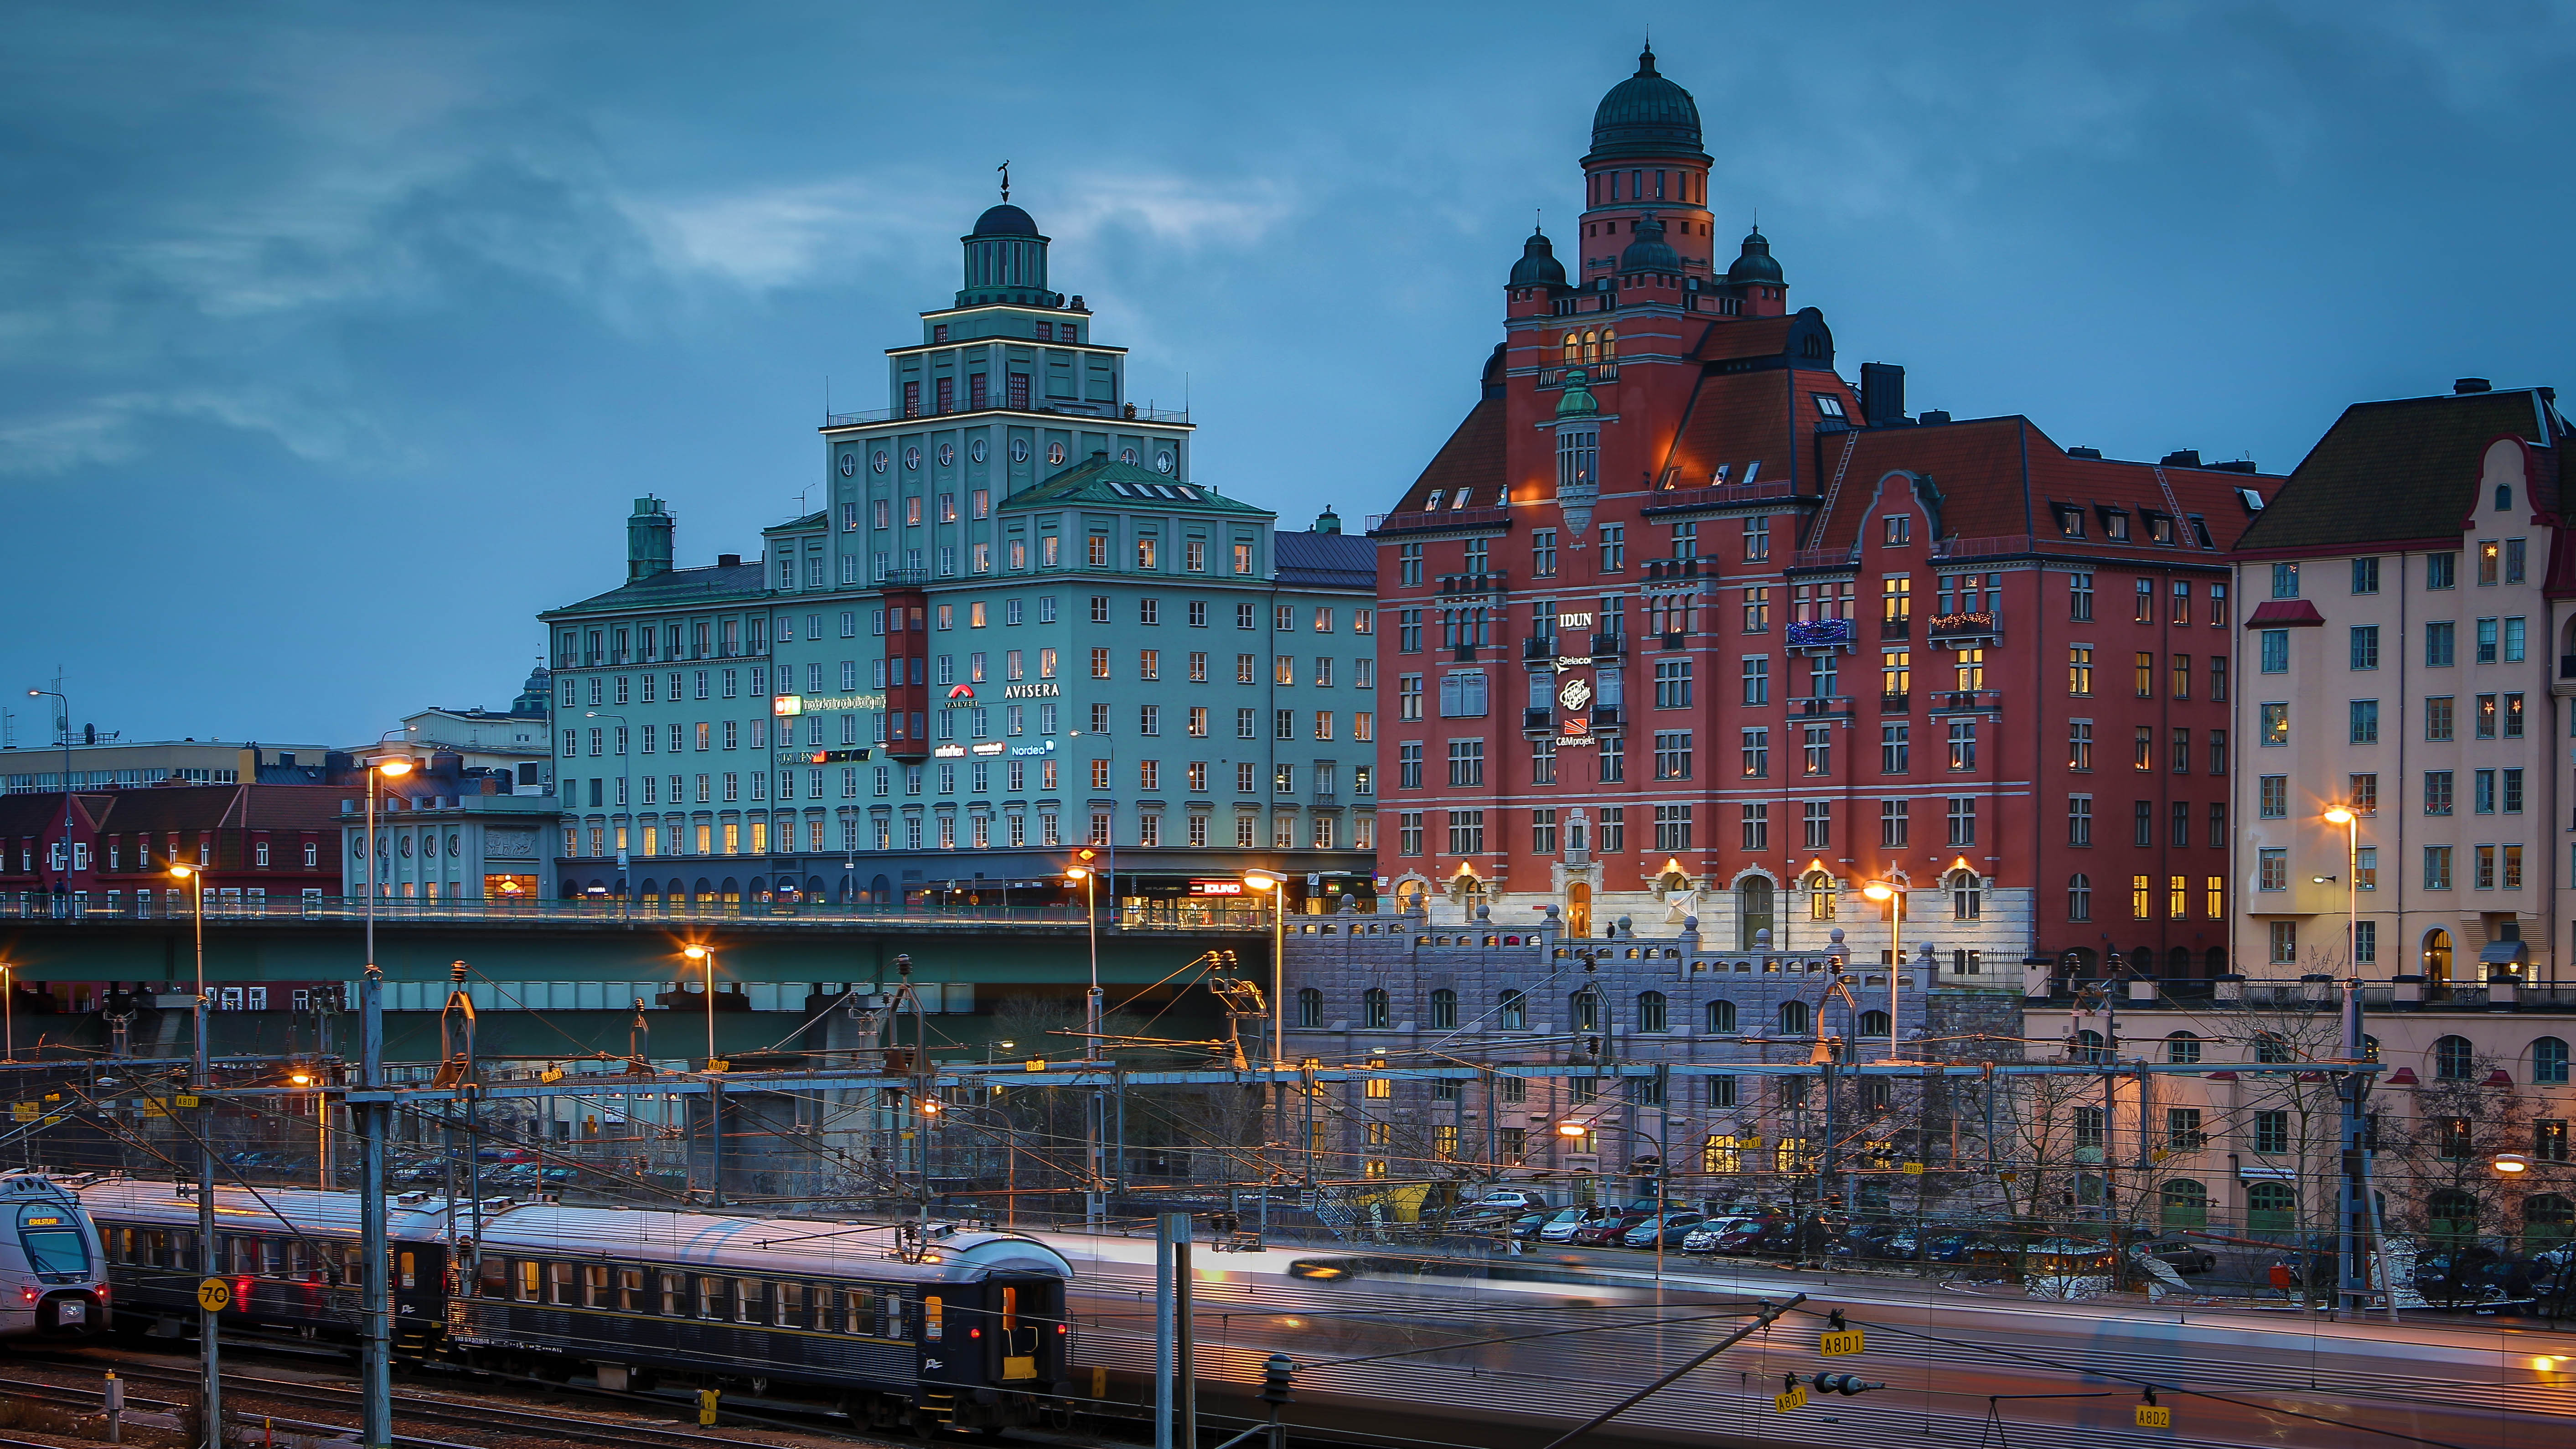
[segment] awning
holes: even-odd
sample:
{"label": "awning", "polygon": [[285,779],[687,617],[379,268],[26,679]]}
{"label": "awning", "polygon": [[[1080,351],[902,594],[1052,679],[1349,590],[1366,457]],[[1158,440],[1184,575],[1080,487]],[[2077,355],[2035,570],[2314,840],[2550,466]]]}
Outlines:
{"label": "awning", "polygon": [[2483,963],[2491,965],[2506,965],[2518,967],[2527,965],[2529,957],[2528,943],[2518,940],[2500,940],[2487,943],[2481,950],[2478,959]]}

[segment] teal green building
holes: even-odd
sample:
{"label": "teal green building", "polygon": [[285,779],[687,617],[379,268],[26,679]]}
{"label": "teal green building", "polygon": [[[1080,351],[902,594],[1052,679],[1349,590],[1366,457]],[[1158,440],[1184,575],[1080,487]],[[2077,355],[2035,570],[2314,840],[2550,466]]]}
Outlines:
{"label": "teal green building", "polygon": [[1050,290],[1047,237],[1008,202],[987,211],[963,240],[963,284],[950,304],[921,314],[919,341],[887,349],[886,407],[827,416],[821,429],[827,506],[764,531],[760,557],[675,569],[671,517],[661,499],[639,500],[629,523],[629,580],[613,591],[546,613],[557,673],[562,893],[878,904],[1028,904],[1066,900],[1065,864],[1088,848],[1131,910],[1182,914],[1231,901],[1248,867],[1280,870],[1311,909],[1374,893],[1377,700],[1373,549],[1327,510],[1302,532],[1192,476],[1192,421],[1128,397],[1125,349],[1099,342],[1083,299]]}

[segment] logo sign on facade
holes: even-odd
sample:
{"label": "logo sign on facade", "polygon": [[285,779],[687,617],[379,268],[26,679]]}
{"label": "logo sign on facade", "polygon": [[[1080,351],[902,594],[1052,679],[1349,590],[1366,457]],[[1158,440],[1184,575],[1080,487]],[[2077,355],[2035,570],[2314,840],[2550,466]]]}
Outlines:
{"label": "logo sign on facade", "polygon": [[1588,680],[1578,676],[1563,681],[1558,690],[1557,698],[1560,705],[1567,710],[1583,710],[1593,699],[1593,688]]}
{"label": "logo sign on facade", "polygon": [[870,758],[871,750],[862,748],[818,751],[790,758],[798,758],[809,764],[864,762]]}
{"label": "logo sign on facade", "polygon": [[964,745],[954,744],[938,745],[933,752],[934,757],[943,759],[956,758],[964,758],[967,754],[967,749]]}
{"label": "logo sign on facade", "polygon": [[1245,883],[1239,879],[1229,880],[1193,880],[1190,884],[1191,894],[1202,896],[1239,896],[1245,893]]}
{"label": "logo sign on facade", "polygon": [[803,711],[802,696],[790,694],[776,696],[773,700],[773,712],[775,716],[786,717],[800,716]]}
{"label": "logo sign on facade", "polygon": [[1559,745],[1588,745],[1593,743],[1588,717],[1580,715],[1567,715],[1562,718]]}
{"label": "logo sign on facade", "polygon": [[1595,615],[1591,613],[1561,613],[1556,616],[1557,627],[1564,630],[1588,629],[1594,626]]}
{"label": "logo sign on facade", "polygon": [[776,696],[773,700],[773,714],[783,717],[800,715],[808,711],[882,711],[886,706],[886,696],[882,691],[841,696],[805,696],[790,694]]}
{"label": "logo sign on facade", "polygon": [[1056,742],[1050,739],[1036,745],[1010,747],[1008,753],[1014,756],[1038,756],[1052,754],[1056,747]]}
{"label": "logo sign on facade", "polygon": [[1554,669],[1557,673],[1573,669],[1590,667],[1593,662],[1590,656],[1567,656],[1559,655],[1554,662]]}
{"label": "logo sign on facade", "polygon": [[961,684],[951,687],[947,693],[945,707],[950,709],[971,708],[975,703],[975,694],[971,685]]}
{"label": "logo sign on facade", "polygon": [[970,752],[976,756],[997,756],[1004,753],[1006,746],[1002,741],[993,741],[973,745]]}
{"label": "logo sign on facade", "polygon": [[1061,686],[1056,682],[1006,685],[1003,694],[1004,699],[1053,698],[1061,696]]}

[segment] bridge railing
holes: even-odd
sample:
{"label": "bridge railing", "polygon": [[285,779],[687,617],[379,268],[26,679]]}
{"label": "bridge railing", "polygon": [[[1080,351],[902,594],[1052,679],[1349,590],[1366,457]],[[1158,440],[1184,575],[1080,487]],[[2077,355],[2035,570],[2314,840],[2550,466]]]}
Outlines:
{"label": "bridge railing", "polygon": [[[576,924],[615,924],[630,921],[729,921],[789,927],[911,926],[1025,924],[1078,928],[1086,922],[1083,907],[1060,905],[884,905],[712,896],[642,896],[628,901],[612,896],[572,900],[384,897],[374,903],[377,922]],[[67,925],[194,919],[194,901],[184,897],[174,905],[153,895],[116,896],[112,901],[89,893],[0,892],[0,919],[52,921]],[[1115,930],[1250,931],[1269,929],[1267,910],[1258,901],[1147,901],[1098,912],[1101,925]],[[353,924],[367,918],[365,898],[329,896],[218,898],[210,891],[204,905],[207,925],[303,922]]]}

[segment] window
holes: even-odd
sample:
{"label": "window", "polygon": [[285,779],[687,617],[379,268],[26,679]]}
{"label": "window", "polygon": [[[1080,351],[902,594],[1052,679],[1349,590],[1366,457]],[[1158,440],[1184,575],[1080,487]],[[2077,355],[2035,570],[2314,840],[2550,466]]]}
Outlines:
{"label": "window", "polygon": [[2428,846],[2423,848],[2423,884],[2425,889],[2447,890],[2452,888],[2452,846]]}
{"label": "window", "polygon": [[1907,773],[1909,769],[1909,749],[1910,727],[1906,722],[1881,725],[1882,745],[1882,772],[1890,775]]}
{"label": "window", "polygon": [[1453,787],[1479,785],[1483,784],[1484,743],[1481,739],[1473,740],[1453,740],[1448,742],[1448,783]]}
{"label": "window", "polygon": [[2446,667],[2455,663],[2455,646],[2456,624],[2451,621],[2428,621],[2425,626],[2425,663],[2427,667]]}
{"label": "window", "polygon": [[2088,847],[2092,845],[2093,811],[2093,797],[2089,795],[2070,795],[2068,799],[2068,844],[2073,847]]}
{"label": "window", "polygon": [[2289,737],[2288,708],[2287,702],[2266,702],[2259,706],[2260,733],[2258,744],[2264,747],[2286,746]]}
{"label": "window", "polygon": [[1768,729],[1763,727],[1742,729],[1741,736],[1742,774],[1748,778],[1765,778],[1768,773]]}
{"label": "window", "polygon": [[2070,875],[2067,891],[2067,919],[2071,922],[2082,922],[2091,920],[2092,890],[2088,875],[2081,873]]}
{"label": "window", "polygon": [[1655,778],[1659,780],[1686,780],[1691,778],[1692,743],[1690,731],[1660,731],[1655,733],[1654,742]]}
{"label": "window", "polygon": [[1802,809],[1803,813],[1804,849],[1822,850],[1831,848],[1831,835],[1832,807],[1829,801],[1803,801]]}
{"label": "window", "polygon": [[2228,661],[2226,655],[2211,655],[2209,661],[2209,686],[2208,697],[2213,701],[2225,701],[2228,697]]}
{"label": "window", "polygon": [[2290,1113],[2285,1110],[2259,1110],[2252,1114],[2252,1150],[2258,1154],[2281,1155],[2290,1151]]}
{"label": "window", "polygon": [[1880,801],[1880,834],[1882,848],[1903,848],[1907,846],[1910,829],[1910,802],[1901,798]]}
{"label": "window", "polygon": [[1603,573],[1618,573],[1624,569],[1624,524],[1603,524],[1600,529],[1600,547],[1598,567]]}
{"label": "window", "polygon": [[2069,647],[2068,678],[2068,691],[2071,696],[2084,697],[2092,694],[2093,652],[2092,647],[2079,645]]}
{"label": "window", "polygon": [[1831,773],[1831,746],[1833,727],[1829,725],[1811,725],[1803,727],[1802,772],[1808,776],[1825,776]]}
{"label": "window", "polygon": [[1662,852],[1677,852],[1692,849],[1692,807],[1688,805],[1658,805],[1654,807],[1655,850]]}
{"label": "window", "polygon": [[1741,805],[1742,848],[1748,851],[1767,850],[1767,803],[1752,802]]}
{"label": "window", "polygon": [[1447,813],[1450,854],[1456,856],[1480,854],[1484,851],[1484,813],[1480,810],[1452,810]]}
{"label": "window", "polygon": [[1553,577],[1557,572],[1557,532],[1552,529],[1534,530],[1531,536],[1533,557],[1532,572],[1535,577]]}
{"label": "window", "polygon": [[2379,666],[2379,627],[2373,626],[2353,626],[2349,632],[2349,667],[2354,670],[2376,670]]}
{"label": "window", "polygon": [[[2094,578],[2090,572],[2069,574],[2070,621],[2089,622],[2093,620]],[[2080,530],[2080,513],[2075,515]]]}
{"label": "window", "polygon": [[1748,705],[1763,705],[1768,703],[1768,656],[1754,655],[1743,658],[1741,667],[1742,702]]}
{"label": "window", "polygon": [[2262,630],[2259,635],[2260,657],[2259,667],[2261,672],[2269,674],[2288,672],[2288,630]]}
{"label": "window", "polygon": [[2299,597],[2299,565],[2294,562],[2276,562],[2271,567],[2271,597],[2278,599],[2294,599]]}
{"label": "window", "polygon": [[1692,704],[1692,662],[1687,660],[1662,660],[1654,665],[1655,707],[1659,709],[1689,708]]}
{"label": "window", "polygon": [[[2565,1040],[2553,1036],[2543,1036],[2532,1043],[2531,1080],[2537,1084],[2566,1084],[2570,1081],[2568,1044]],[[2556,1160],[2564,1160],[2563,1151]]]}
{"label": "window", "polygon": [[2423,812],[2429,816],[2448,816],[2454,812],[2454,771],[2424,771],[2424,795]]}
{"label": "window", "polygon": [[1946,818],[1948,836],[1946,844],[1953,847],[1976,845],[1977,803],[1975,797],[1949,797],[1947,801]]}

